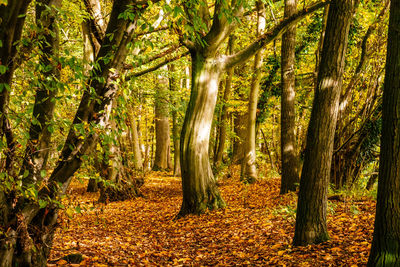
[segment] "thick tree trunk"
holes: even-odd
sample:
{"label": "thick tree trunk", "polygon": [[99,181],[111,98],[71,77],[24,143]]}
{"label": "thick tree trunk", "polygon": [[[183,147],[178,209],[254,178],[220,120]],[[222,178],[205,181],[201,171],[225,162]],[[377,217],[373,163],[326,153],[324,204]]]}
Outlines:
{"label": "thick tree trunk", "polygon": [[[248,114],[246,132],[246,137],[244,149],[244,155],[243,160],[241,166],[241,180],[246,183],[254,183],[258,178],[257,174],[256,161],[256,120],[257,110],[258,96],[260,87],[261,73],[262,75],[261,68],[263,60],[263,55],[264,49],[260,49],[255,55],[254,62],[253,74],[249,98]],[[265,8],[263,3],[257,0],[257,14],[258,18],[257,29],[257,36],[261,35],[265,29],[266,22],[265,21]]]}
{"label": "thick tree trunk", "polygon": [[222,70],[221,67],[215,59],[206,58],[201,52],[192,52],[192,88],[191,95],[182,129],[180,142],[181,152],[181,162],[183,197],[183,201],[179,216],[183,216],[190,213],[198,214],[203,212],[207,209],[216,209],[226,206],[221,197],[214,178],[209,160],[209,140],[212,121],[217,98],[219,81]]}
{"label": "thick tree trunk", "polygon": [[169,98],[168,79],[164,76],[159,75],[158,79],[158,83],[157,90],[155,98],[155,128],[156,144],[155,157],[153,166],[153,170],[159,171],[162,170],[167,170],[169,167],[169,161],[168,163],[170,148],[170,136],[169,113]]}
{"label": "thick tree trunk", "polygon": [[[282,35],[281,58],[281,85],[282,89],[281,104],[281,162],[282,169],[280,193],[284,194],[290,191],[295,191],[299,180],[299,162],[295,131],[296,127],[295,122],[295,59],[296,35],[296,26],[292,26]],[[289,17],[295,13],[297,9],[297,5],[296,0],[285,0],[285,17]]]}
{"label": "thick tree trunk", "polygon": [[348,34],[352,17],[356,4],[357,0],[335,0],[330,4],[327,25],[319,70],[312,111],[308,129],[307,140],[304,163],[301,177],[296,222],[294,241],[294,245],[304,245],[323,242],[329,239],[326,224],[327,195],[329,183],[334,138],[344,66],[344,62],[348,40]]}
{"label": "thick tree trunk", "polygon": [[399,30],[400,26],[400,0],[391,0],[387,50],[386,71],[384,84],[383,101],[383,120],[381,140],[380,159],[376,214],[373,239],[368,264],[368,266],[400,266],[400,111],[400,34]]}

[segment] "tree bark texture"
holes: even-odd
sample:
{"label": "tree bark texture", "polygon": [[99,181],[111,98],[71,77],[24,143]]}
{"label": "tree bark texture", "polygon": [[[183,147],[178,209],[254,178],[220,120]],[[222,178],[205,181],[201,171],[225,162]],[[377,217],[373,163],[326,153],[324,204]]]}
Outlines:
{"label": "tree bark texture", "polygon": [[391,0],[387,49],[386,70],[383,97],[383,122],[381,139],[380,160],[376,214],[371,252],[369,257],[368,266],[400,266],[400,74],[400,0]]}
{"label": "tree bark texture", "polygon": [[301,178],[297,210],[294,245],[305,245],[323,242],[329,239],[326,222],[327,197],[333,149],[334,138],[344,67],[344,63],[348,40],[348,34],[353,13],[357,4],[355,0],[335,0],[330,4],[326,30],[314,99],[308,131],[304,162]]}
{"label": "tree bark texture", "polygon": [[[281,164],[282,168],[280,193],[284,194],[290,191],[295,191],[299,180],[299,162],[297,145],[295,131],[296,127],[295,120],[296,115],[295,110],[295,65],[296,31],[296,26],[292,26],[282,35],[281,58],[281,85],[282,89],[281,104]],[[285,0],[284,16],[287,17],[292,15],[296,12],[297,6],[296,0]]]}
{"label": "tree bark texture", "polygon": [[176,176],[181,176],[180,162],[179,131],[179,127],[177,118],[178,114],[177,110],[178,102],[178,98],[176,94],[178,90],[178,82],[175,76],[174,77],[175,71],[175,65],[173,64],[168,65],[168,66],[170,74],[169,83],[170,90],[171,94],[170,97],[172,105],[172,109],[171,113],[172,117],[172,135],[174,150],[174,156],[173,175]]}
{"label": "tree bark texture", "polygon": [[[218,144],[216,153],[214,159],[214,164],[217,170],[220,165],[221,165],[223,157],[227,135],[228,113],[228,103],[227,103],[229,99],[231,94],[232,80],[234,69],[230,67],[227,72],[225,83],[225,88],[223,96],[221,112],[220,120],[218,130]],[[233,48],[236,36],[232,35],[229,38],[228,43],[227,54],[233,54]]]}
{"label": "tree bark texture", "polygon": [[182,128],[180,144],[181,150],[181,164],[183,195],[183,203],[179,215],[182,216],[191,213],[199,214],[203,212],[207,209],[214,209],[224,207],[225,203],[221,197],[214,178],[209,160],[209,140],[213,115],[217,98],[219,81],[222,70],[214,58],[206,58],[202,53],[196,52],[192,52],[192,90],[184,122]]}
{"label": "tree bark texture", "polygon": [[155,126],[156,144],[155,157],[153,166],[153,170],[159,171],[169,169],[170,137],[169,112],[169,97],[168,78],[160,74],[158,78],[158,82],[156,94],[155,99]]}
{"label": "tree bark texture", "polygon": [[[258,177],[257,173],[256,160],[256,121],[258,97],[260,87],[261,75],[262,73],[261,68],[263,61],[263,55],[264,49],[260,49],[255,55],[254,60],[253,74],[250,91],[249,98],[248,114],[246,132],[246,138],[244,144],[244,153],[243,160],[241,166],[241,180],[246,183],[254,183]],[[263,3],[259,1],[256,2],[257,10],[257,36],[261,35],[265,29],[266,24],[266,20],[265,7]]]}
{"label": "tree bark texture", "polygon": [[232,161],[231,159],[232,164],[241,164],[243,159],[244,153],[244,146],[246,135],[246,129],[245,127],[247,120],[248,115],[247,112],[245,113],[234,112],[233,126],[235,135],[232,141],[233,145],[232,154]]}

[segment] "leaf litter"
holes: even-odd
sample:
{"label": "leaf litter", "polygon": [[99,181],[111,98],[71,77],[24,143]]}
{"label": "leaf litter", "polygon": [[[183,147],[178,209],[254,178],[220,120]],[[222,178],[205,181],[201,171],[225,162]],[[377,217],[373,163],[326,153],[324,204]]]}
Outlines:
{"label": "leaf litter", "polygon": [[[244,185],[240,182],[237,174],[228,179],[219,180],[219,186],[222,196],[228,205],[225,209],[209,211],[201,215],[191,215],[175,220],[182,200],[181,179],[164,172],[152,172],[142,189],[144,196],[127,201],[110,203],[106,205],[97,203],[98,194],[85,192],[85,185],[77,182],[73,182],[66,204],[69,208],[60,213],[59,220],[60,227],[56,231],[50,259],[56,260],[71,253],[81,253],[84,259],[79,265],[84,266],[225,266],[240,265],[265,266],[366,266],[372,237],[375,208],[375,202],[372,198],[352,199],[330,202],[328,216],[328,228],[331,239],[323,244],[300,247],[293,247],[291,243],[293,239],[297,193],[279,195],[280,178],[263,179],[252,185]],[[60,260],[48,266],[67,265],[66,261]]]}

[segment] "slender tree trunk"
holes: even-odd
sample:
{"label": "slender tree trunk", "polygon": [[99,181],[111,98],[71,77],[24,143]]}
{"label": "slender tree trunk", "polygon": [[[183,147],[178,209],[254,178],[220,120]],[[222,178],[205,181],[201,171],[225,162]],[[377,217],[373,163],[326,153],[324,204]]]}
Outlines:
{"label": "slender tree trunk", "polygon": [[8,117],[8,107],[12,77],[17,65],[16,59],[17,53],[17,46],[21,38],[22,30],[25,20],[27,9],[31,1],[32,0],[22,0],[20,1],[11,1],[6,5],[0,5],[0,17],[1,21],[0,34],[1,47],[0,48],[0,65],[6,66],[7,68],[4,73],[0,73],[0,138],[6,137],[7,148],[2,151],[6,157],[5,168],[9,175],[13,176],[13,164],[15,157],[15,146],[14,135]]}
{"label": "slender tree trunk", "polygon": [[[219,140],[216,152],[214,159],[214,164],[217,170],[221,163],[222,163],[223,155],[225,149],[225,145],[227,136],[228,110],[227,103],[230,97],[231,93],[232,79],[234,70],[235,69],[231,68],[227,70],[227,74],[225,82],[225,88],[222,103],[221,115],[220,119],[218,132],[219,132],[218,136]],[[229,55],[233,53],[233,48],[236,36],[232,35],[229,38],[228,43],[227,54]]]}
{"label": "slender tree trunk", "polygon": [[155,157],[154,161],[153,170],[167,170],[169,167],[168,161],[170,149],[170,136],[169,113],[169,103],[168,105],[169,98],[168,79],[164,76],[159,75],[158,80],[158,86],[155,98],[155,130],[156,144]]}
{"label": "slender tree trunk", "polygon": [[386,70],[384,85],[383,100],[383,120],[381,140],[380,159],[376,214],[373,239],[368,264],[368,266],[400,266],[400,111],[400,34],[399,30],[400,26],[400,0],[392,0],[390,10],[387,51]]}
{"label": "slender tree trunk", "polygon": [[233,122],[234,126],[233,127],[235,135],[232,141],[233,145],[232,154],[232,163],[235,164],[241,164],[243,159],[244,153],[244,144],[246,136],[246,129],[245,124],[246,126],[248,114],[247,113],[243,113],[235,112]]}
{"label": "slender tree trunk", "polygon": [[219,81],[222,69],[214,59],[208,59],[201,52],[192,52],[192,91],[185,118],[182,128],[180,144],[181,150],[181,162],[183,197],[183,201],[179,216],[183,216],[190,213],[198,214],[203,212],[207,209],[211,209],[224,207],[225,203],[221,197],[212,172],[209,160],[209,142],[212,120],[217,98]]}
{"label": "slender tree trunk", "polygon": [[170,64],[169,66],[168,64],[170,74],[169,83],[169,85],[171,93],[170,97],[172,105],[172,135],[174,150],[174,156],[173,175],[176,176],[180,176],[181,172],[180,167],[180,159],[179,136],[179,128],[177,118],[178,111],[177,113],[178,98],[176,94],[178,90],[178,83],[174,75],[175,70],[175,66],[174,64]]}
{"label": "slender tree trunk", "polygon": [[51,144],[50,143],[53,128],[52,121],[55,104],[55,98],[57,91],[60,74],[58,67],[58,57],[59,41],[57,23],[55,22],[56,16],[61,5],[61,0],[41,0],[36,2],[36,23],[39,29],[38,39],[41,44],[40,63],[44,66],[48,67],[39,75],[45,78],[39,82],[39,86],[36,90],[36,94],[29,134],[30,139],[28,140],[22,166],[20,173],[23,177],[23,186],[28,187],[34,184],[39,185],[39,182],[43,179],[46,174],[42,172],[46,166]]}
{"label": "slender tree trunk", "polygon": [[[299,180],[299,165],[298,152],[295,133],[296,126],[295,123],[295,54],[296,38],[296,26],[292,26],[282,35],[281,58],[281,85],[282,89],[281,106],[281,162],[282,169],[280,193],[284,194],[290,191],[295,191]],[[296,0],[285,0],[285,17],[288,17],[292,15],[296,12],[297,6]]]}
{"label": "slender tree trunk", "polygon": [[[264,49],[260,49],[255,55],[254,62],[254,72],[252,80],[249,98],[248,116],[247,125],[247,131],[244,149],[244,155],[241,167],[241,180],[246,183],[253,183],[258,179],[256,164],[256,120],[258,97],[260,87],[261,73],[261,68],[263,60],[263,55]],[[258,19],[257,28],[257,36],[261,35],[265,29],[266,22],[265,21],[265,8],[263,3],[257,0],[257,15]]]}
{"label": "slender tree trunk", "polygon": [[133,111],[129,111],[128,114],[128,118],[130,125],[130,130],[132,141],[132,149],[134,161],[134,168],[137,170],[142,170],[143,168],[143,162],[140,147],[137,125],[135,117],[133,115]]}
{"label": "slender tree trunk", "polygon": [[348,40],[348,34],[353,13],[357,4],[357,0],[336,0],[330,3],[327,25],[318,76],[313,105],[308,131],[304,163],[301,177],[296,222],[294,241],[294,245],[304,245],[323,242],[329,239],[326,223],[327,194],[328,190],[334,139],[343,74],[345,57]]}

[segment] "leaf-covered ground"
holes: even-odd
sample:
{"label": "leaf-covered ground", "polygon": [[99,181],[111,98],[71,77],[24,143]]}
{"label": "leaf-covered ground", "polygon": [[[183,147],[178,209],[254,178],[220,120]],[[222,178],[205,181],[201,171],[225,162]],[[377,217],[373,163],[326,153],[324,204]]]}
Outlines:
{"label": "leaf-covered ground", "polygon": [[[323,244],[304,247],[295,247],[291,245],[294,229],[296,201],[296,194],[279,195],[279,178],[273,178],[262,180],[253,185],[243,185],[236,177],[220,181],[220,190],[228,205],[226,209],[214,211],[198,216],[189,216],[175,220],[181,204],[181,186],[180,179],[164,173],[152,173],[142,188],[145,197],[129,201],[110,203],[106,205],[96,204],[97,194],[86,193],[84,184],[74,183],[70,191],[71,198],[67,201],[71,207],[80,206],[81,212],[77,213],[71,208],[65,210],[60,217],[60,228],[56,231],[51,259],[56,260],[65,255],[79,252],[85,257],[81,265],[98,266],[165,266],[169,265],[198,266],[229,266],[233,265],[284,266],[362,266],[366,265],[373,229],[375,202],[369,198],[342,199],[338,201],[329,201],[328,224],[331,240]],[[56,265],[66,263],[61,259]]]}

